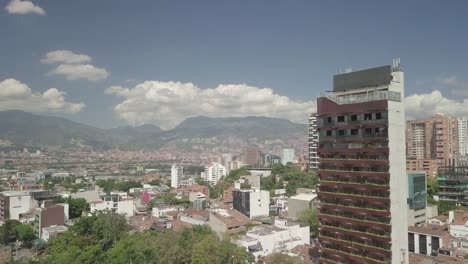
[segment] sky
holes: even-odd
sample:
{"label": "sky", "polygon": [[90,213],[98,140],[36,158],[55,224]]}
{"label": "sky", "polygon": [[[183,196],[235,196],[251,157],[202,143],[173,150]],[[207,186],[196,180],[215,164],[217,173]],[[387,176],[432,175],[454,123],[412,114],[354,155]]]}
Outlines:
{"label": "sky", "polygon": [[188,117],[200,115],[218,117],[255,115],[285,118],[298,122],[306,123],[308,113],[314,111],[316,98],[323,92],[331,89],[333,75],[346,68],[356,70],[391,64],[393,58],[400,58],[405,75],[406,105],[407,118],[424,118],[436,113],[468,117],[468,1],[457,0],[451,1],[376,1],[368,0],[346,1],[212,1],[200,0],[196,1],[52,0],[0,0],[0,110],[17,109],[41,114],[61,116],[79,122],[105,128],[126,125],[154,124],[166,129],[172,128]]}

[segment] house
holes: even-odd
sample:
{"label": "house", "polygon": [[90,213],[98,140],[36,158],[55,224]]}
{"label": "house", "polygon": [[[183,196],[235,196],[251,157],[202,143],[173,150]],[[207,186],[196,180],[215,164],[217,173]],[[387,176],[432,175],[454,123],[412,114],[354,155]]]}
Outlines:
{"label": "house", "polygon": [[241,232],[246,230],[246,225],[253,223],[250,219],[238,211],[233,209],[232,210],[219,209],[209,214],[209,219],[208,223],[210,227],[220,238]]}

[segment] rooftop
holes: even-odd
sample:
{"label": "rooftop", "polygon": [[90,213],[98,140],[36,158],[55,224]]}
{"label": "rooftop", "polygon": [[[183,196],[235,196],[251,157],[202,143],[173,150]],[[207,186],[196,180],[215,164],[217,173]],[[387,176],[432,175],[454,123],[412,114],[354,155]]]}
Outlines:
{"label": "rooftop", "polygon": [[215,217],[224,223],[228,228],[241,226],[246,225],[252,222],[249,218],[238,211],[233,209],[231,210],[221,210],[217,212],[212,212],[210,213],[210,217]]}
{"label": "rooftop", "polygon": [[300,200],[305,201],[309,201],[309,202],[313,200],[317,197],[317,194],[309,193],[300,193],[300,194],[293,196],[290,197],[290,199]]}
{"label": "rooftop", "polygon": [[1,192],[2,195],[11,197],[12,196],[29,196],[30,194],[30,192],[26,191],[3,191],[5,192]]}
{"label": "rooftop", "polygon": [[253,234],[261,236],[269,235],[278,232],[286,230],[275,226],[267,225],[259,225],[261,226],[257,226],[252,230],[247,233],[249,234]]}
{"label": "rooftop", "polygon": [[413,233],[426,234],[434,236],[441,236],[446,232],[448,232],[448,228],[447,225],[441,225],[443,226],[435,225],[427,225],[425,226],[410,226],[408,227],[408,231]]}

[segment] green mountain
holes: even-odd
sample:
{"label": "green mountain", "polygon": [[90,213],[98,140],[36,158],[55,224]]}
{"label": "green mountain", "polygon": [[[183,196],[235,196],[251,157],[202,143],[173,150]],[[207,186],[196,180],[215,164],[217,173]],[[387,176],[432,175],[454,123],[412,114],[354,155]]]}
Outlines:
{"label": "green mountain", "polygon": [[22,146],[60,145],[65,147],[70,146],[84,145],[102,149],[114,148],[129,149],[158,149],[173,141],[183,139],[221,137],[234,137],[244,139],[255,138],[262,139],[275,139],[306,135],[306,125],[294,123],[284,119],[261,117],[241,117],[219,118],[197,117],[189,118],[173,129],[164,131],[155,125],[129,126],[107,129],[102,129],[75,122],[59,117],[45,116],[19,111],[0,111],[0,142],[10,142],[15,145]]}

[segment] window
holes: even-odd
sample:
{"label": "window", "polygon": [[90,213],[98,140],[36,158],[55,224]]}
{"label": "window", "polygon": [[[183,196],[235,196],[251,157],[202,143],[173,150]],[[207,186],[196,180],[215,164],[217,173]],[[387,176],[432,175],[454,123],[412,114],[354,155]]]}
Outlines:
{"label": "window", "polygon": [[372,133],[372,128],[366,128],[365,131],[366,136],[367,135],[371,135]]}
{"label": "window", "polygon": [[327,117],[327,123],[332,123],[332,117]]}
{"label": "window", "polygon": [[414,237],[414,233],[408,233],[409,246],[408,248],[410,252],[414,252],[415,250]]}
{"label": "window", "polygon": [[344,122],[345,121],[345,117],[343,116],[338,116],[338,122]]}
{"label": "window", "polygon": [[366,114],[364,114],[364,120],[372,120],[372,114],[370,113]]}
{"label": "window", "polygon": [[344,136],[346,134],[346,130],[338,130],[338,135],[340,136]]}
{"label": "window", "polygon": [[420,234],[419,237],[419,253],[422,254],[427,254],[427,247],[426,236]]}
{"label": "window", "polygon": [[351,135],[358,135],[358,129],[351,129]]}
{"label": "window", "polygon": [[379,120],[382,119],[382,114],[380,113],[376,113],[375,115],[375,119]]}
{"label": "window", "polygon": [[357,115],[351,115],[351,121],[357,121],[358,119]]}
{"label": "window", "polygon": [[326,136],[332,136],[332,131],[331,130],[327,130],[326,132]]}
{"label": "window", "polygon": [[380,135],[380,128],[375,128],[375,133],[376,135]]}

